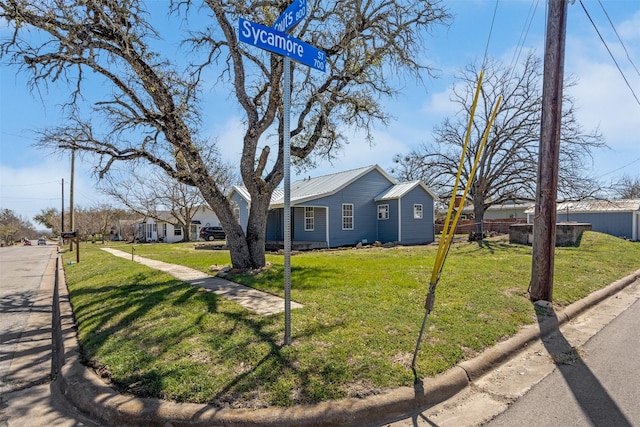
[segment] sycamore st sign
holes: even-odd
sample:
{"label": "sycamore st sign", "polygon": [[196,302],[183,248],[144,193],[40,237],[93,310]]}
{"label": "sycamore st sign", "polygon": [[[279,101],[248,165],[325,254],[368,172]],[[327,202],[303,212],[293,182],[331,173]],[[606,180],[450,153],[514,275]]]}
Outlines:
{"label": "sycamore st sign", "polygon": [[306,0],[295,0],[280,16],[276,21],[273,28],[241,18],[239,22],[239,40],[243,42],[286,57],[313,68],[324,72],[326,68],[326,57],[325,52],[289,35],[285,32],[292,28],[306,15]]}

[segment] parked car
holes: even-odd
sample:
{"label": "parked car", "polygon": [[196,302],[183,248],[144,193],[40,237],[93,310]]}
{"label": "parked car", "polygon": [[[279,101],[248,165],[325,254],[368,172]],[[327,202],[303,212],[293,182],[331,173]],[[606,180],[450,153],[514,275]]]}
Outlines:
{"label": "parked car", "polygon": [[205,240],[211,241],[216,240],[223,240],[227,237],[222,227],[218,226],[214,226],[212,227],[203,227],[200,231],[200,237]]}
{"label": "parked car", "polygon": [[25,238],[24,240],[23,238],[23,245],[27,246],[31,246],[31,241]]}
{"label": "parked car", "polygon": [[38,239],[38,245],[46,245],[47,243],[46,244],[46,239],[42,237]]}

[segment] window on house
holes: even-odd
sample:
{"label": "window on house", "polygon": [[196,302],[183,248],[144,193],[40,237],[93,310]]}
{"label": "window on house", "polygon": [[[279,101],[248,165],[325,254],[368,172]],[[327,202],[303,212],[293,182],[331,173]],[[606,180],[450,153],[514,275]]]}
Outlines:
{"label": "window on house", "polygon": [[314,231],[314,208],[312,207],[305,207],[304,213],[305,217],[305,231]]}
{"label": "window on house", "polygon": [[414,204],[413,211],[414,209],[414,219],[422,219],[423,217],[423,205],[421,204]]}
{"label": "window on house", "polygon": [[382,205],[378,205],[378,220],[385,220],[389,218],[389,206],[388,204],[384,204]]}
{"label": "window on house", "polygon": [[342,230],[353,230],[353,217],[354,211],[353,204],[342,204]]}
{"label": "window on house", "polygon": [[182,236],[182,227],[181,225],[178,225],[174,226],[174,236]]}

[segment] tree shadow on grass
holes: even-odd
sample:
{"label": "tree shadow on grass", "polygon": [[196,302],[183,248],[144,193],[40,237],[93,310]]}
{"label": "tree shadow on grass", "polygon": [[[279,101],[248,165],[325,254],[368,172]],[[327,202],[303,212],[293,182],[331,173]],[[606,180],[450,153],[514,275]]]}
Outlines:
{"label": "tree shadow on grass", "polygon": [[[93,286],[71,286],[71,299],[77,302],[74,307],[76,318],[92,329],[80,338],[85,363],[111,380],[114,386],[124,392],[132,392],[138,396],[161,397],[163,380],[155,369],[146,369],[153,365],[153,360],[174,349],[193,337],[193,328],[204,322],[208,315],[223,316],[224,320],[213,321],[218,324],[228,323],[219,334],[204,344],[222,357],[227,353],[259,351],[258,359],[244,364],[245,368],[225,382],[210,402],[216,406],[228,406],[232,398],[257,388],[256,383],[269,378],[277,378],[278,373],[298,371],[294,352],[283,350],[282,345],[281,328],[275,328],[274,324],[279,318],[260,316],[235,305],[219,304],[222,297],[176,279],[155,280],[154,272],[138,272],[121,279],[121,284],[108,284]],[[143,340],[146,333],[152,333],[151,340],[159,340],[156,345],[138,343],[151,348],[129,356],[140,368],[130,375],[115,380],[108,366],[102,366],[95,356],[106,346],[113,345],[114,336],[135,334],[137,340]],[[169,319],[156,326],[143,319],[158,306],[165,305],[180,309],[180,305],[187,307],[197,297],[204,306],[201,313],[183,324],[178,323],[171,328]],[[332,325],[315,324],[295,333],[297,337],[324,333],[341,326],[338,322]],[[149,332],[149,328],[158,330]]]}
{"label": "tree shadow on grass", "polygon": [[541,333],[543,337],[542,342],[549,353],[583,413],[594,426],[606,426],[631,427],[632,425],[613,399],[594,374],[585,363],[579,351],[568,342],[558,327],[558,319],[552,307],[544,307],[536,305],[535,309]]}

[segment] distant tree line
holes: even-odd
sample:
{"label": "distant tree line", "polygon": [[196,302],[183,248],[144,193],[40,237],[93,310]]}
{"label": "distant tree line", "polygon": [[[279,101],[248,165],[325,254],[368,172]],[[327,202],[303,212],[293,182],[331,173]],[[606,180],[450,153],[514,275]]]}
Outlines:
{"label": "distant tree line", "polygon": [[[92,238],[99,239],[103,241],[109,239],[111,227],[120,220],[131,220],[140,216],[136,214],[120,208],[116,208],[108,204],[100,204],[95,206],[86,208],[78,207],[74,209],[74,230],[71,230],[70,224],[71,216],[69,212],[64,212],[64,231],[77,231],[80,239],[86,241]],[[62,231],[62,216],[60,211],[55,208],[45,208],[33,219],[40,224],[51,230],[53,235],[59,236]]]}
{"label": "distant tree line", "polygon": [[25,238],[32,239],[37,237],[37,231],[33,225],[28,219],[18,215],[10,209],[6,209],[0,208],[0,239],[6,245],[12,244]]}

